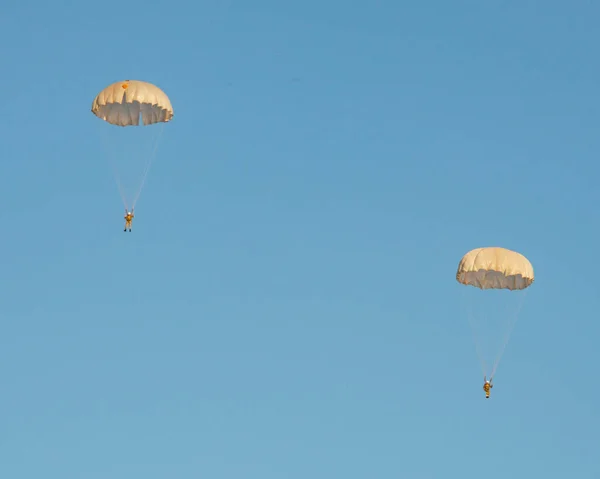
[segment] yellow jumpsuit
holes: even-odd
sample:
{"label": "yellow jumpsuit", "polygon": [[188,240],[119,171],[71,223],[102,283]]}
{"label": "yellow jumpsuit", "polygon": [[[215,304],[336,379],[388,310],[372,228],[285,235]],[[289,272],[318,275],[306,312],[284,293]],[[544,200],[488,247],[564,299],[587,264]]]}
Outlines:
{"label": "yellow jumpsuit", "polygon": [[128,228],[131,233],[131,226],[132,220],[134,217],[134,216],[133,212],[127,212],[125,216],[124,215],[125,222],[125,226],[124,231],[127,231]]}
{"label": "yellow jumpsuit", "polygon": [[490,397],[490,391],[493,386],[489,381],[485,381],[484,386],[483,384],[483,389],[485,392],[486,399]]}

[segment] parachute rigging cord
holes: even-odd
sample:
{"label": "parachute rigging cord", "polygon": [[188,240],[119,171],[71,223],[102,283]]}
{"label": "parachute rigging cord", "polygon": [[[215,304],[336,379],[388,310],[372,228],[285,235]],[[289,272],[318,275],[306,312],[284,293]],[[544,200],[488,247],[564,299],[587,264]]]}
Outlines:
{"label": "parachute rigging cord", "polygon": [[520,312],[523,306],[528,290],[521,291],[521,298],[518,305],[517,310],[512,318],[503,340],[503,342],[495,361],[490,375],[490,378],[494,376],[498,367],[500,361],[502,357],[510,339],[513,330],[520,316]]}
{"label": "parachute rigging cord", "polygon": [[480,363],[481,370],[482,372],[482,376],[486,376],[487,366],[484,356],[482,352],[480,344],[480,340],[473,310],[470,303],[466,298],[466,291],[463,290],[463,299],[467,304],[467,316],[469,324],[471,328],[477,356]]}
{"label": "parachute rigging cord", "polygon": [[160,130],[154,142],[154,145],[151,152],[146,161],[141,182],[134,198],[132,204],[132,209],[134,209],[136,205],[143,188],[145,184],[147,176],[151,167],[152,163],[157,151],[160,139],[161,139],[164,129],[164,123],[159,126]]}
{"label": "parachute rigging cord", "polygon": [[108,157],[111,169],[112,169],[116,184],[124,206],[126,210],[129,210],[127,201],[125,193],[121,182],[116,160],[116,155],[111,143],[107,137],[107,131],[102,131],[101,135],[103,140],[104,146],[108,153]]}
{"label": "parachute rigging cord", "polygon": [[[474,312],[471,302],[466,297],[467,292],[463,290],[463,297],[465,301],[467,310],[467,318],[473,335],[473,339],[477,356],[481,367],[482,375],[491,378],[495,376],[499,364],[509,342],[513,331],[520,316],[520,312],[524,304],[528,290],[515,292],[521,296],[519,300],[518,305],[515,312],[511,314],[507,313],[510,317],[509,323],[504,333],[503,339],[497,354],[492,364],[491,371],[487,366],[486,356],[483,351],[482,344],[481,325],[478,325],[477,316]],[[481,318],[480,323],[488,322]]]}
{"label": "parachute rigging cord", "polygon": [[[142,173],[142,178],[131,203],[131,210],[129,207],[129,203],[122,184],[116,159],[115,145],[108,137],[109,133],[102,128],[102,137],[104,145],[108,153],[109,162],[125,209],[129,211],[134,209],[145,185],[148,174],[157,152],[160,140],[164,131],[164,124],[156,125],[158,132],[152,143],[152,148],[145,161]],[[152,125],[144,128],[151,128],[155,126]]]}

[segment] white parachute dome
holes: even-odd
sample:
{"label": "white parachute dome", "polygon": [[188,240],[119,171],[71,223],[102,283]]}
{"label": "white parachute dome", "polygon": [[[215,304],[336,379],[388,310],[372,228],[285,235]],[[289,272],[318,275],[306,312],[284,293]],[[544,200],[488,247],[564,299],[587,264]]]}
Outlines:
{"label": "white parachute dome", "polygon": [[91,110],[95,115],[111,124],[119,126],[139,126],[140,116],[144,125],[170,121],[173,117],[174,112],[170,101],[166,94],[158,87],[148,82],[129,80],[113,83],[100,92],[93,101]]}
{"label": "white parachute dome", "polygon": [[519,253],[500,247],[477,248],[467,253],[460,261],[456,276],[458,282],[465,285],[470,285],[482,289],[498,289],[521,290],[526,288],[534,282],[534,273],[532,265],[527,258]]}

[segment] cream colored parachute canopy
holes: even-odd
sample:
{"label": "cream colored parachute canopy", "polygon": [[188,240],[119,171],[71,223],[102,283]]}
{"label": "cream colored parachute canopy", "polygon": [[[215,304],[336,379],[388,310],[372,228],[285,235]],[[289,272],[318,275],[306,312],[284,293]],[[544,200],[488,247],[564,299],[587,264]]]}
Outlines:
{"label": "cream colored parachute canopy", "polygon": [[143,81],[126,80],[112,84],[100,92],[93,101],[91,110],[95,115],[111,124],[119,126],[139,126],[140,115],[144,126],[160,122],[169,122],[174,115],[172,106],[168,97],[161,89],[154,85]]}
{"label": "cream colored parachute canopy", "polygon": [[460,261],[456,275],[457,281],[465,285],[470,285],[482,289],[498,289],[521,290],[526,288],[534,282],[534,273],[532,265],[523,255],[510,250],[498,247],[477,248],[467,253]]}

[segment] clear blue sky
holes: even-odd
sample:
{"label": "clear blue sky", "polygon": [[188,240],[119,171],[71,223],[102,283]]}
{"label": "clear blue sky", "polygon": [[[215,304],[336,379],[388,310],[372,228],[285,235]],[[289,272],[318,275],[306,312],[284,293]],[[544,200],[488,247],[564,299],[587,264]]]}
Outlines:
{"label": "clear blue sky", "polygon": [[[0,217],[2,221],[0,330],[0,476],[4,479],[197,479],[371,479],[568,478],[600,478],[599,389],[595,372],[598,336],[599,134],[598,59],[600,4],[590,1],[328,1],[278,2],[273,0],[188,2],[134,1],[124,2],[5,2],[0,13],[1,107]],[[94,96],[109,83],[130,78],[155,82],[169,95],[175,108],[140,200],[132,234],[122,232],[122,207],[91,106]],[[483,398],[482,379],[455,272],[461,256],[474,247],[499,245],[522,252],[532,261],[537,275],[498,371],[491,401]]]}

